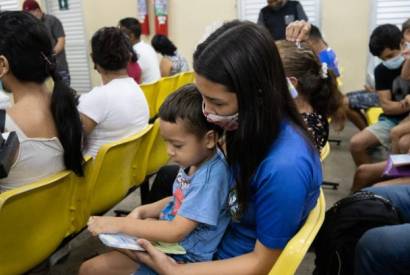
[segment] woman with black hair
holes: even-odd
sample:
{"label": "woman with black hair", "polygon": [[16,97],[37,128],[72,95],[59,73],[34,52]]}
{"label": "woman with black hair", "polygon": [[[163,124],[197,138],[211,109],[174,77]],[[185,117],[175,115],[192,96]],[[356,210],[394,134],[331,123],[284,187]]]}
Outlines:
{"label": "woman with black hair", "polygon": [[[56,74],[52,46],[46,29],[40,21],[30,14],[23,12],[9,12],[0,12],[0,79],[4,85],[4,89],[12,94],[14,99],[14,104],[6,110],[5,125],[5,131],[16,131],[20,144],[18,155],[9,173],[8,177],[0,180],[0,192],[14,188],[40,179],[65,169],[70,169],[78,175],[83,175],[81,145],[83,136],[81,123],[76,106],[75,91],[65,85],[61,78]],[[51,76],[54,81],[54,88],[51,94],[45,84],[46,79]]]}
{"label": "woman with black hair", "polygon": [[148,125],[149,111],[146,99],[141,89],[133,79],[127,76],[127,66],[131,58],[130,53],[131,45],[129,39],[120,29],[113,27],[99,29],[93,36],[91,42],[92,53],[91,56],[96,68],[102,79],[102,85],[95,88],[88,93],[80,96],[80,103],[78,108],[81,114],[81,118],[87,138],[85,153],[92,156],[96,156],[100,147],[104,144],[112,142],[136,133]]}
{"label": "woman with black hair", "polygon": [[[308,214],[316,204],[322,180],[321,166],[318,153],[309,138],[302,120],[291,97],[279,54],[274,44],[274,40],[266,29],[250,22],[233,21],[223,25],[198,46],[194,54],[194,68],[196,75],[196,84],[203,97],[203,112],[209,122],[216,124],[225,129],[226,153],[236,184],[230,193],[229,206],[232,217],[231,222],[214,256],[215,261],[210,262],[179,264],[157,250],[149,242],[142,240],[138,241],[148,253],[143,252],[137,253],[135,260],[148,265],[160,274],[267,274],[288,242],[303,224]],[[103,264],[104,274],[130,274],[130,268],[117,261],[111,267],[108,261]],[[298,30],[292,30],[292,37],[298,37]]]}
{"label": "woman with black hair", "polygon": [[156,35],[152,38],[151,43],[156,52],[160,53],[163,57],[160,62],[160,69],[162,77],[171,76],[179,73],[184,72],[189,70],[189,65],[187,61],[177,50],[176,46],[166,36],[162,35]]}

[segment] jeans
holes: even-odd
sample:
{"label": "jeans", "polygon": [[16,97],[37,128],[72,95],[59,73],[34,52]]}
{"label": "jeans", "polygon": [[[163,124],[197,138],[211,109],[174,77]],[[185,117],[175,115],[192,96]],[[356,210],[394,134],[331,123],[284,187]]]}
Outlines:
{"label": "jeans", "polygon": [[389,200],[401,213],[405,223],[400,225],[385,226],[371,229],[366,232],[361,238],[356,246],[355,255],[355,274],[359,275],[384,274],[382,275],[397,274],[410,274],[410,185],[397,185],[395,186],[366,188],[365,190],[379,195]]}

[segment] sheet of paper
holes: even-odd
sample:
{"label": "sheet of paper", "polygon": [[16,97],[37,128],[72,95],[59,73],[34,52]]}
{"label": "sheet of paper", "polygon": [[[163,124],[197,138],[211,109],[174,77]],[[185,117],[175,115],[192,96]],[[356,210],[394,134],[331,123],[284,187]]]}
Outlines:
{"label": "sheet of paper", "polygon": [[390,155],[390,157],[392,161],[393,166],[397,167],[400,166],[406,165],[410,165],[410,154],[392,154],[394,155]]}
{"label": "sheet of paper", "polygon": [[[98,236],[101,241],[107,246],[115,248],[119,248],[140,251],[145,251],[137,242],[138,238],[124,234],[99,234]],[[182,246],[177,243],[151,242],[155,247],[161,251],[167,254],[182,255],[186,254],[186,250]]]}

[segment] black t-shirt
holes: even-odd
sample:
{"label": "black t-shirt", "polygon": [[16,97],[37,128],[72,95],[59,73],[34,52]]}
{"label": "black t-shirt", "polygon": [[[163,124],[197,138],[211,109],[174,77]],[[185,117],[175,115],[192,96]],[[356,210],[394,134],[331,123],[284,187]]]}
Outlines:
{"label": "black t-shirt", "polygon": [[[376,91],[383,91],[388,90],[391,94],[391,101],[400,101],[404,99],[407,94],[410,94],[410,82],[404,80],[400,77],[402,69],[404,62],[399,68],[395,69],[389,69],[381,63],[376,67],[374,71]],[[388,117],[402,119],[407,113],[404,114],[395,116],[384,115]]]}
{"label": "black t-shirt", "polygon": [[287,25],[296,20],[308,20],[306,15],[301,4],[297,1],[288,1],[281,9],[277,10],[273,9],[269,6],[264,7],[260,12],[258,20],[258,24],[264,25],[271,33],[275,40],[285,39],[286,35],[285,31]]}

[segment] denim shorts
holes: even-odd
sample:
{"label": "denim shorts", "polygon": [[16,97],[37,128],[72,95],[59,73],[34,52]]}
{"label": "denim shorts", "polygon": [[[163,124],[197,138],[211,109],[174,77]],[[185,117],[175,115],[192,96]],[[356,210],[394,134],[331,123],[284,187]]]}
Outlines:
{"label": "denim shorts", "polygon": [[349,107],[352,109],[368,109],[372,107],[376,107],[379,106],[379,101],[378,97],[377,92],[370,92],[366,91],[362,90],[364,91],[359,91],[347,93],[346,96],[348,97]]}
{"label": "denim shorts", "polygon": [[391,144],[390,133],[391,129],[399,124],[401,120],[393,118],[390,118],[383,115],[381,115],[378,122],[374,124],[367,127],[366,130],[370,131],[379,141],[381,145],[382,145],[386,148],[389,149]]}

